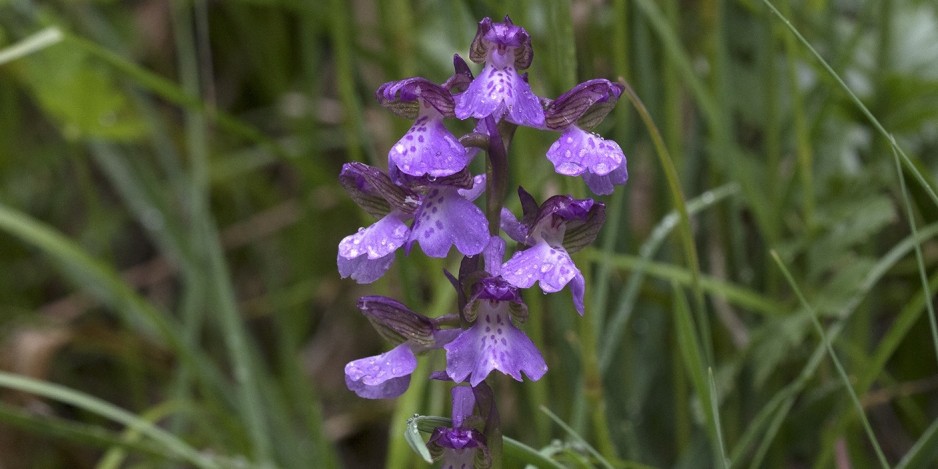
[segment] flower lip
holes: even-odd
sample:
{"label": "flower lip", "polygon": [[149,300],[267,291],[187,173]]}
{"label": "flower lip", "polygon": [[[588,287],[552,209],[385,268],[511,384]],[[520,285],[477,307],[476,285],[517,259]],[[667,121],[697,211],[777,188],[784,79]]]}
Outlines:
{"label": "flower lip", "polygon": [[376,98],[382,106],[402,117],[414,120],[421,112],[421,104],[430,106],[444,116],[451,117],[455,106],[452,95],[447,89],[422,77],[412,77],[403,80],[388,82],[381,85],[376,92]]}
{"label": "flower lip", "polygon": [[533,50],[530,36],[524,28],[513,24],[510,18],[506,15],[502,23],[493,23],[491,18],[487,17],[480,21],[477,31],[470,48],[470,60],[476,63],[481,63],[485,62],[488,54],[494,47],[500,50],[513,49],[514,55],[513,64],[519,69],[525,69],[529,67],[533,58]]}
{"label": "flower lip", "polygon": [[554,130],[561,130],[574,125],[588,129],[598,124],[612,109],[621,95],[624,89],[623,85],[604,79],[592,79],[577,85],[548,104],[545,110],[545,124],[547,128]]}

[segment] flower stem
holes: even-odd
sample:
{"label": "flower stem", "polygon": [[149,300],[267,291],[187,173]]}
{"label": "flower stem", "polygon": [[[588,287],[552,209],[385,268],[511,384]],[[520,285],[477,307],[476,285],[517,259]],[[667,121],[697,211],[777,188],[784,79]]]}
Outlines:
{"label": "flower stem", "polygon": [[508,178],[509,174],[508,170],[507,147],[517,126],[502,121],[501,125],[496,125],[494,118],[490,116],[483,121],[489,138],[487,151],[486,182],[486,217],[488,222],[490,235],[497,236],[500,228],[500,215],[507,192]]}

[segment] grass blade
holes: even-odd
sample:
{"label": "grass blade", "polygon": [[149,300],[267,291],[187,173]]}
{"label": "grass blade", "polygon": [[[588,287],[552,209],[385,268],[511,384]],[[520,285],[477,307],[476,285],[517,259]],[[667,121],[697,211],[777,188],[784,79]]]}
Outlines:
{"label": "grass blade", "polygon": [[161,429],[150,422],[100,399],[59,385],[27,378],[23,376],[4,372],[0,372],[0,386],[40,396],[75,406],[124,425],[147,436],[162,446],[164,450],[200,468],[216,468],[220,466],[203,454],[175,436]]}
{"label": "grass blade", "polygon": [[894,138],[882,125],[837,73],[807,40],[803,36],[787,17],[778,10],[770,0],[762,0],[766,5],[785,25],[796,37],[815,57],[824,69],[848,95],[858,108],[876,129],[889,143],[893,150],[897,152],[906,168],[913,174],[923,190],[928,194],[936,206],[938,206],[938,195],[904,151],[897,143]]}
{"label": "grass blade", "polygon": [[61,41],[64,36],[59,28],[53,27],[48,27],[0,51],[0,65],[21,58],[55,44]]}
{"label": "grass blade", "polygon": [[832,344],[819,321],[816,313],[806,299],[789,271],[780,258],[777,253],[773,250],[771,254],[773,258],[794,291],[802,305],[809,313],[816,330],[817,331],[828,354],[833,362],[848,393],[860,417],[870,442],[873,446],[881,466],[886,468],[890,467],[871,427],[860,402],[841,363],[833,349]]}

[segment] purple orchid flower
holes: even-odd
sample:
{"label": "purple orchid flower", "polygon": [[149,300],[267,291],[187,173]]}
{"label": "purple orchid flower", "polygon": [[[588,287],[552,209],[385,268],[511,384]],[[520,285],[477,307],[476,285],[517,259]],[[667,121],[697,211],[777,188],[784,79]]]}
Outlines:
{"label": "purple orchid flower", "polygon": [[427,444],[428,449],[435,460],[442,460],[441,469],[462,469],[478,467],[486,468],[491,466],[491,459],[484,434],[470,424],[471,420],[480,420],[474,413],[476,406],[476,400],[473,389],[465,386],[457,386],[452,389],[452,427],[437,427],[433,432]]}
{"label": "purple orchid flower", "polygon": [[607,195],[612,193],[615,185],[624,184],[628,178],[625,155],[619,145],[614,141],[604,139],[586,130],[598,124],[611,110],[623,91],[623,86],[604,79],[593,79],[579,84],[547,105],[545,123],[547,128],[561,132],[561,136],[548,150],[547,157],[554,165],[556,173],[571,176],[582,176],[589,188],[596,194]]}
{"label": "purple orchid flower", "polygon": [[605,204],[588,199],[577,199],[564,195],[551,196],[539,208],[531,195],[519,187],[524,215],[520,223],[508,209],[503,209],[501,224],[504,231],[515,240],[529,247],[517,252],[501,266],[501,276],[510,284],[519,288],[528,288],[537,282],[544,293],[558,292],[569,283],[577,312],[582,315],[584,311],[583,298],[585,290],[585,279],[569,255],[590,244],[596,237],[605,219]]}
{"label": "purple orchid flower", "polygon": [[476,35],[470,48],[470,58],[473,62],[485,64],[481,73],[472,81],[467,90],[456,97],[455,115],[460,119],[472,117],[479,119],[492,116],[497,120],[505,119],[515,124],[538,128],[543,127],[545,116],[539,98],[534,94],[526,80],[518,71],[529,67],[533,58],[530,35],[521,27],[514,25],[507,15],[502,23],[494,23],[487,16],[479,23]]}
{"label": "purple orchid flower", "polygon": [[[445,257],[453,244],[463,255],[477,255],[484,249],[488,239],[484,213],[471,202],[484,190],[484,176],[470,177],[466,171],[444,178],[416,178],[395,174],[395,179],[403,183],[397,184],[387,175],[377,169],[361,163],[346,163],[340,175],[340,181],[356,202],[380,220],[343,239],[339,244],[337,263],[341,278],[351,277],[359,283],[370,283],[381,277],[388,269],[393,261],[396,250],[403,246],[409,251],[414,242],[419,243],[424,252],[431,257]],[[406,224],[411,219],[415,220],[411,227]]]}
{"label": "purple orchid flower", "polygon": [[467,149],[458,140],[443,124],[444,117],[453,117],[455,104],[450,89],[464,86],[471,78],[471,74],[462,59],[457,56],[454,60],[456,73],[442,86],[420,77],[385,83],[378,88],[376,96],[381,105],[401,116],[416,121],[408,131],[389,151],[389,167],[395,166],[402,172],[411,176],[423,176],[440,177],[452,175],[464,169],[478,151],[474,149]]}
{"label": "purple orchid flower", "polygon": [[504,241],[497,237],[493,237],[483,253],[487,270],[491,276],[483,279],[475,285],[475,290],[464,311],[467,320],[474,324],[445,346],[447,365],[446,372],[456,383],[468,379],[471,386],[477,386],[495,369],[511,376],[518,381],[522,381],[522,372],[531,380],[538,380],[547,372],[547,365],[534,343],[514,324],[523,322],[527,316],[527,309],[517,289],[499,276],[505,245]]}
{"label": "purple orchid flower", "polygon": [[412,311],[404,305],[390,298],[379,296],[368,296],[360,298],[358,307],[382,336],[398,345],[389,351],[379,355],[359,359],[348,363],[345,368],[346,387],[361,397],[371,399],[393,398],[402,394],[409,387],[410,377],[417,365],[416,354],[439,348],[454,339],[460,331],[453,329],[441,329],[430,319]]}

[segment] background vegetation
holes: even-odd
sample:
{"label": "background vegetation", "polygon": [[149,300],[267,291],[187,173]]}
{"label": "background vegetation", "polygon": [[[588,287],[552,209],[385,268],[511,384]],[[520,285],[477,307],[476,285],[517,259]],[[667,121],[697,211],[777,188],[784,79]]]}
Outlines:
{"label": "background vegetation", "polygon": [[[5,468],[82,467],[412,467],[418,460],[400,437],[411,414],[447,415],[447,386],[420,379],[443,362],[424,359],[408,394],[394,402],[359,400],[343,386],[344,363],[386,349],[354,307],[360,294],[390,294],[431,315],[448,313],[455,301],[439,270],[453,265],[414,253],[375,285],[363,287],[337,278],[336,243],[370,220],[335,183],[340,165],[351,160],[386,166],[386,152],[409,124],[378,108],[372,93],[380,83],[418,74],[440,82],[449,75],[454,51],[465,56],[479,18],[508,14],[534,36],[535,58],[529,79],[538,94],[554,97],[583,78],[624,78],[648,109],[643,117],[625,97],[599,132],[618,141],[629,156],[630,183],[607,201],[610,215],[598,245],[578,256],[587,273],[587,314],[582,320],[573,312],[568,294],[526,296],[533,315],[526,332],[540,344],[551,370],[537,383],[495,379],[505,434],[572,467],[720,467],[926,467],[938,460],[938,348],[933,293],[938,282],[938,159],[938,6],[931,0],[777,0],[793,29],[759,0],[660,0],[475,2],[428,0],[31,1],[0,2],[0,424],[0,466]],[[581,181],[560,180],[544,156],[552,136],[519,130],[512,149],[513,170],[539,198],[562,190],[585,194]]]}

